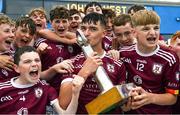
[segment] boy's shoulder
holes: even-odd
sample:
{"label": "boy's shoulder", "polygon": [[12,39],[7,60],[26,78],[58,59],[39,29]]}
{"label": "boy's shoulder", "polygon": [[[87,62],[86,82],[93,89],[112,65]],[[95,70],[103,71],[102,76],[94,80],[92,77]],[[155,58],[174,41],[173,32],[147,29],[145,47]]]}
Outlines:
{"label": "boy's shoulder", "polygon": [[175,64],[175,63],[179,61],[179,59],[175,51],[173,51],[173,49],[169,47],[164,46],[160,46],[159,50],[158,51],[157,53],[156,51],[156,55],[164,59],[169,62],[170,67],[171,66]]}
{"label": "boy's shoulder", "polygon": [[124,46],[118,50],[121,52],[125,52],[134,51],[136,47],[136,44],[133,44],[128,46]]}
{"label": "boy's shoulder", "polygon": [[175,51],[170,47],[165,46],[161,45],[159,45],[160,49],[159,47],[159,51],[161,51],[165,53],[177,56]]}
{"label": "boy's shoulder", "polygon": [[1,81],[0,86],[0,90],[5,89],[13,86],[12,85],[12,84],[10,80],[6,80],[8,81]]}
{"label": "boy's shoulder", "polygon": [[105,63],[111,63],[116,64],[120,66],[124,63],[123,62],[122,60],[117,60],[112,57],[109,53],[105,53],[107,54],[104,56]]}

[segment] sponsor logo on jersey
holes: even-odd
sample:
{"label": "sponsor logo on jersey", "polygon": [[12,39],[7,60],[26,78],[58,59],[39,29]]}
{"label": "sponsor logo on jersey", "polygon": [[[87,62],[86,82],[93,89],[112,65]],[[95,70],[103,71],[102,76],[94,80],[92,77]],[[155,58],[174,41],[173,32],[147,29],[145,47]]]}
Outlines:
{"label": "sponsor logo on jersey", "polygon": [[139,75],[135,75],[133,78],[134,82],[139,85],[143,84],[142,83],[142,79]]}
{"label": "sponsor logo on jersey", "polygon": [[100,90],[98,85],[93,83],[94,84],[84,84],[83,87],[84,90],[89,92],[96,93],[98,92],[99,93],[102,91]]}
{"label": "sponsor logo on jersey", "polygon": [[122,58],[124,59],[120,58],[123,60],[128,63],[131,63],[131,59],[129,58]]}
{"label": "sponsor logo on jersey", "polygon": [[73,67],[75,68],[79,69],[77,68],[82,68],[84,66],[80,64],[77,64]]}
{"label": "sponsor logo on jersey", "polygon": [[18,92],[19,95],[28,93],[30,91],[28,90],[24,90],[26,91],[22,91]]}
{"label": "sponsor logo on jersey", "polygon": [[36,88],[35,91],[35,95],[38,99],[39,98],[42,96],[43,92],[44,91],[40,88]]}
{"label": "sponsor logo on jersey", "polygon": [[147,61],[146,60],[136,59],[136,62],[143,63],[143,64],[147,64]]}
{"label": "sponsor logo on jersey", "polygon": [[68,50],[71,54],[73,51],[73,47],[72,46],[68,46]]}
{"label": "sponsor logo on jersey", "polygon": [[168,88],[169,87],[177,88],[178,86],[178,84],[177,83],[169,82],[168,84]]}
{"label": "sponsor logo on jersey", "polygon": [[112,73],[116,71],[115,70],[114,65],[110,64],[107,64],[107,70]]}
{"label": "sponsor logo on jersey", "polygon": [[0,101],[2,102],[9,101],[13,99],[11,96],[2,96],[4,97],[0,97]]}
{"label": "sponsor logo on jersey", "polygon": [[162,65],[160,64],[154,63],[156,64],[153,64],[152,72],[155,74],[161,74],[162,72]]}

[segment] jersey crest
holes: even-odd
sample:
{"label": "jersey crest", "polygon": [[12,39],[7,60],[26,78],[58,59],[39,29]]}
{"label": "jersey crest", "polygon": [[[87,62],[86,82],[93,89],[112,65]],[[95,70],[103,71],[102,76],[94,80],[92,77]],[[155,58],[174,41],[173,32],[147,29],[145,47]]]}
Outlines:
{"label": "jersey crest", "polygon": [[162,67],[164,67],[160,64],[154,63],[156,64],[153,64],[152,72],[155,74],[161,74],[162,72]]}
{"label": "jersey crest", "polygon": [[108,71],[112,73],[116,71],[115,70],[114,65],[110,64],[107,64],[107,67]]}
{"label": "jersey crest", "polygon": [[43,92],[44,91],[40,88],[36,88],[35,91],[35,95],[38,99],[39,98],[42,96]]}

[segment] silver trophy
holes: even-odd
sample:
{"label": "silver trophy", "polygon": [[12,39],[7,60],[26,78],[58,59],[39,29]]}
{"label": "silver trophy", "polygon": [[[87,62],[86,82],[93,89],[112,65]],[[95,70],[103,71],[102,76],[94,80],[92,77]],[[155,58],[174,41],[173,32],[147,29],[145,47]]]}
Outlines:
{"label": "silver trophy", "polygon": [[[102,66],[99,66],[97,69],[96,73],[95,74],[96,78],[96,82],[98,82],[98,84],[102,92],[103,93],[107,91],[113,87],[113,85],[109,77],[106,72]],[[86,56],[88,56],[93,53],[93,50],[91,46],[90,47],[90,43],[89,45],[86,38],[84,35],[81,30],[78,29],[76,34],[77,36],[77,42],[78,44],[82,49]]]}
{"label": "silver trophy", "polygon": [[[113,106],[121,105],[125,103],[129,96],[128,95],[129,91],[135,86],[133,85],[135,84],[131,83],[120,85],[118,85],[114,86],[111,81],[105,70],[102,66],[99,66],[96,71],[95,76],[96,81],[99,86],[101,90],[101,95],[100,95],[92,101],[86,105],[86,108],[89,114],[92,114],[105,113],[111,108],[113,108]],[[93,50],[89,43],[88,42],[82,31],[78,29],[76,34],[77,38],[77,42],[78,44],[82,49],[86,56],[89,56],[91,53],[92,55]]]}

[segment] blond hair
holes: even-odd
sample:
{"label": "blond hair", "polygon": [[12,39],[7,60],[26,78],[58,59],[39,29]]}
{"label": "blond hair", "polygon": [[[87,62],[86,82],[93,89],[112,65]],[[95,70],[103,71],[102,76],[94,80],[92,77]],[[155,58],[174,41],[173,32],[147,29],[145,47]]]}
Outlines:
{"label": "blond hair", "polygon": [[13,25],[13,22],[11,18],[6,15],[2,14],[0,14],[0,26],[2,24],[6,24]]}
{"label": "blond hair", "polygon": [[141,10],[137,12],[133,15],[132,16],[132,23],[134,27],[143,25],[154,24],[160,24],[160,18],[156,12],[152,11],[145,10]]}
{"label": "blond hair", "polygon": [[41,7],[37,8],[31,9],[29,13],[28,14],[29,18],[30,17],[36,12],[37,12],[45,16],[46,17],[47,16],[46,13],[45,9]]}

